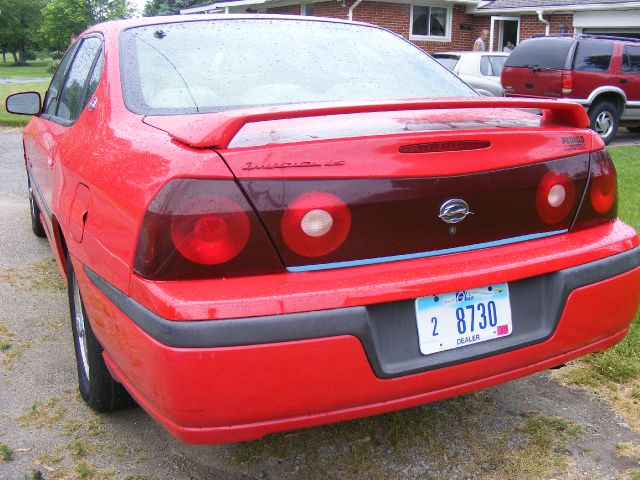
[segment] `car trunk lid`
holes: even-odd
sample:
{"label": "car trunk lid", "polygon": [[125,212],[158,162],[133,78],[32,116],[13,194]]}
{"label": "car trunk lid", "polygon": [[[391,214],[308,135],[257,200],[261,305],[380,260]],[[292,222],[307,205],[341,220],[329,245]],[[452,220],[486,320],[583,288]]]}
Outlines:
{"label": "car trunk lid", "polygon": [[[262,113],[243,113],[240,121],[229,112],[226,130],[220,119],[213,119],[207,130],[198,118],[182,125],[174,117],[163,124],[175,138],[195,146],[215,147],[234,174],[276,248],[285,266],[293,272],[345,267],[444,254],[517,242],[565,232],[569,229],[587,181],[592,137],[584,128],[589,121],[579,105],[550,102],[464,100],[465,109],[455,102],[440,101],[450,108],[431,108],[431,102],[413,103],[404,108],[364,105],[325,109],[319,106],[274,108]],[[552,201],[561,200],[559,208],[547,207],[552,186],[561,184]],[[541,108],[542,116],[503,107]],[[144,120],[160,126],[157,118]]]}

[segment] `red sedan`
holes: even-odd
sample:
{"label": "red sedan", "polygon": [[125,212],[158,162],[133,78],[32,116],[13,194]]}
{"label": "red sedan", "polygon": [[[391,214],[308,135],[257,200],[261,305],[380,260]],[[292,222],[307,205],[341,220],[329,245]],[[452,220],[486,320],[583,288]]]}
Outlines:
{"label": "red sedan", "polygon": [[326,19],[251,15],[146,18],[98,25],[83,33],[64,56],[43,102],[35,92],[8,97],[7,110],[35,116],[23,132],[34,234],[47,237],[68,286],[80,391],[89,406],[101,412],[125,405],[131,397],[175,436],[190,443],[227,442],[257,438],[271,432],[334,422],[431,402],[517,378],[614,345],[623,338],[638,307],[640,292],[640,249],[636,232],[617,218],[616,169],[581,106],[548,100],[484,99],[422,51],[389,31],[368,25]]}

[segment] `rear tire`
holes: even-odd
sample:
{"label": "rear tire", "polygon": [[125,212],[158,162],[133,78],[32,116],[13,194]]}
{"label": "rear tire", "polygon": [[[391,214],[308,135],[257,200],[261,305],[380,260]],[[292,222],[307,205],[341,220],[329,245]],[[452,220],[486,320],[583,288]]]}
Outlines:
{"label": "rear tire", "polygon": [[107,412],[127,407],[133,404],[133,401],[123,386],[112,378],[102,355],[103,349],[96,338],[91,328],[80,293],[77,280],[71,260],[67,257],[67,270],[69,303],[78,376],[78,382],[80,394],[88,406],[97,412]]}
{"label": "rear tire", "polygon": [[32,187],[30,182],[28,179],[28,188],[30,208],[31,222],[32,230],[35,236],[42,238],[46,237],[46,234],[40,218],[41,211],[40,208],[34,199]]}
{"label": "rear tire", "polygon": [[589,115],[591,127],[601,138],[605,144],[609,144],[612,139],[616,135],[619,124],[619,114],[616,107],[611,103],[607,101],[600,101],[593,105],[589,111]]}

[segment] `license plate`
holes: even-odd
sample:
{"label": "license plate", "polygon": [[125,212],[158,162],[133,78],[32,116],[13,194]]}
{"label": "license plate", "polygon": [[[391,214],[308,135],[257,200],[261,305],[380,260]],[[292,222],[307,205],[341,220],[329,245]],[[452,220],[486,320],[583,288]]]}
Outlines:
{"label": "license plate", "polygon": [[475,344],[493,339],[510,335],[512,331],[512,322],[508,286],[505,282],[484,287],[418,298],[415,303],[418,332],[421,353],[425,355]]}

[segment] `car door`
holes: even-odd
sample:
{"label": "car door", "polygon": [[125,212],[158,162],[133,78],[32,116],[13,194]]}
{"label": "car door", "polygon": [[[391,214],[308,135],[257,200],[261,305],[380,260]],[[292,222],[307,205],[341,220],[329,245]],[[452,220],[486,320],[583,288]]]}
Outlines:
{"label": "car door", "polygon": [[54,203],[54,193],[56,178],[60,178],[60,163],[71,142],[75,142],[80,137],[73,135],[74,124],[90,97],[97,83],[92,81],[96,67],[102,70],[102,38],[98,35],[92,35],[82,39],[69,49],[55,75],[46,95],[42,112],[27,135],[29,139],[25,143],[28,167],[31,180],[48,222],[50,222]]}
{"label": "car door", "polygon": [[640,118],[640,46],[625,45],[623,52],[622,74],[620,80],[620,85],[627,97],[627,102],[625,114],[625,118],[631,118],[635,119]]}

